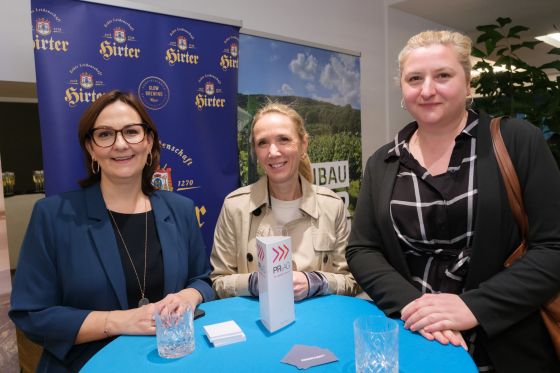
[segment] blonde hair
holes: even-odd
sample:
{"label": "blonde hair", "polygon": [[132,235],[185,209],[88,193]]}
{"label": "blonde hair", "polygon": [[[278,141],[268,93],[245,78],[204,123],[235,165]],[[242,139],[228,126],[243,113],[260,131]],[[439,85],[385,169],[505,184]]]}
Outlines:
{"label": "blonde hair", "polygon": [[[278,113],[287,116],[293,123],[297,134],[301,143],[308,139],[308,134],[304,126],[304,120],[293,108],[288,105],[276,102],[270,102],[256,112],[253,118],[251,128],[252,146],[254,151],[255,147],[255,142],[253,134],[255,125],[264,115],[272,113]],[[302,155],[299,165],[298,170],[301,175],[311,183],[313,183],[313,176],[311,164],[307,152]]]}
{"label": "blonde hair", "polygon": [[471,39],[467,36],[460,33],[444,30],[440,31],[428,30],[415,35],[410,38],[405,46],[398,55],[399,71],[399,81],[402,74],[403,66],[409,54],[417,48],[426,47],[437,44],[451,46],[457,54],[458,60],[462,67],[466,76],[467,82],[471,82],[471,72],[472,66],[470,56],[471,55],[472,43]]}

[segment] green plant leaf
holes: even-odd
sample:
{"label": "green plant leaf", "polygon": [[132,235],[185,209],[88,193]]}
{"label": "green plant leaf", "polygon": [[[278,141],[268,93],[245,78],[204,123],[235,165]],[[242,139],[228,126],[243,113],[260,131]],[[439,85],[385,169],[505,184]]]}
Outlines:
{"label": "green plant leaf", "polygon": [[540,69],[555,69],[559,71],[560,71],[560,60],[556,60],[539,66]]}
{"label": "green plant leaf", "polygon": [[537,41],[526,41],[522,43],[525,47],[532,49],[534,49],[535,46],[540,44],[543,42],[539,40],[535,40]]}
{"label": "green plant leaf", "polygon": [[519,49],[524,48],[532,49],[533,50],[535,46],[541,43],[541,41],[525,41],[524,43],[511,45],[511,48],[512,52]]}
{"label": "green plant leaf", "polygon": [[489,39],[485,41],[486,50],[488,55],[491,55],[494,50],[496,47],[496,41],[492,39]]}
{"label": "green plant leaf", "polygon": [[493,24],[489,24],[491,25],[485,25],[477,26],[476,28],[478,31],[485,32],[491,31],[500,28],[500,26]]}
{"label": "green plant leaf", "polygon": [[492,67],[491,64],[485,61],[478,61],[472,68],[472,69],[477,70],[485,70],[492,71]]}
{"label": "green plant leaf", "polygon": [[506,55],[502,55],[495,61],[494,66],[502,66],[507,67],[508,64],[512,64],[512,57]]}
{"label": "green plant leaf", "polygon": [[530,30],[527,27],[518,25],[519,26],[514,26],[510,28],[508,33],[506,37],[510,37],[521,38],[517,35],[521,32]]}
{"label": "green plant leaf", "polygon": [[500,24],[501,28],[502,27],[512,22],[511,18],[508,17],[504,18],[500,17],[495,20]]}
{"label": "green plant leaf", "polygon": [[531,65],[529,65],[524,61],[516,57],[512,56],[510,56],[510,63],[518,69],[521,68],[526,69],[527,71],[531,71],[529,70],[534,69]]}
{"label": "green plant leaf", "polygon": [[500,49],[496,52],[496,55],[500,56],[504,54],[504,52],[508,51],[508,49],[509,48],[505,47]]}
{"label": "green plant leaf", "polygon": [[523,47],[523,45],[521,44],[514,44],[510,46],[512,52],[514,52],[519,49]]}
{"label": "green plant leaf", "polygon": [[[516,55],[516,51],[527,49],[533,50],[542,41],[524,41],[520,36],[530,28],[513,24],[510,18],[500,17],[494,25],[483,25],[475,28],[480,32],[477,39],[478,48],[473,50],[472,56],[483,58],[472,67],[479,73],[471,80],[471,87],[478,96],[476,100],[476,108],[483,109],[493,115],[514,114],[522,113],[530,122],[536,125],[545,124],[560,134],[560,75],[554,80],[550,80],[546,74],[549,68],[560,72],[560,58],[540,66],[532,66]],[[551,55],[560,56],[560,48],[553,48],[547,53]],[[510,67],[510,71],[494,71],[497,66]],[[495,63],[487,59],[491,54],[498,59]],[[557,159],[560,165],[560,145],[557,150],[558,155]]]}
{"label": "green plant leaf", "polygon": [[485,32],[478,37],[476,42],[479,43],[483,43],[487,41],[485,40],[493,40],[497,42],[503,39],[504,37],[503,35],[498,32],[494,30],[487,30],[489,31]]}
{"label": "green plant leaf", "polygon": [[481,50],[473,46],[472,48],[471,55],[475,57],[482,58],[488,57],[486,56],[488,55]]}

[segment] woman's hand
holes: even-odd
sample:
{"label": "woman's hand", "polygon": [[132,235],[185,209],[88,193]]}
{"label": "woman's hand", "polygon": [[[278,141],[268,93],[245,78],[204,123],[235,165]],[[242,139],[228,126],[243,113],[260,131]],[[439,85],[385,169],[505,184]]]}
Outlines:
{"label": "woman's hand", "polygon": [[197,305],[201,303],[203,299],[200,293],[196,290],[192,288],[188,288],[180,291],[180,292],[169,294],[164,298],[160,301],[154,304],[156,313],[173,313],[182,314],[189,308],[194,311]]}
{"label": "woman's hand", "polygon": [[110,337],[122,335],[155,335],[155,324],[153,316],[155,308],[155,304],[150,304],[137,308],[126,310],[102,311],[91,311],[84,320],[75,338],[75,344],[79,344],[86,343]]}
{"label": "woman's hand", "polygon": [[106,321],[106,329],[108,336],[121,335],[155,335],[155,322],[153,317],[155,308],[155,304],[148,304],[135,309],[111,311],[108,315]]}
{"label": "woman's hand", "polygon": [[294,297],[295,301],[299,301],[306,298],[309,292],[309,284],[306,276],[303,272],[297,271],[293,271],[293,281]]}
{"label": "woman's hand", "polygon": [[467,351],[467,345],[459,331],[449,330],[438,331],[431,333],[427,332],[423,330],[419,330],[419,333],[424,337],[429,340],[435,340],[442,344],[446,345],[450,343],[456,346],[462,346]]}
{"label": "woman's hand", "polygon": [[156,303],[152,303],[136,308],[127,310],[103,311],[94,311],[90,312],[82,324],[75,340],[76,345],[102,339],[109,337],[121,335],[154,335],[156,330],[155,323],[155,313],[172,313],[183,314],[189,306],[193,311],[196,307],[203,299],[201,294],[196,289],[188,288],[176,293],[167,295],[164,299]]}
{"label": "woman's hand", "polygon": [[411,302],[402,309],[401,314],[401,318],[405,323],[405,328],[415,331],[422,330],[427,333],[431,333],[448,330],[460,331],[470,329],[478,325],[478,321],[474,315],[458,295],[452,294],[442,293],[440,294],[425,294],[419,298]]}

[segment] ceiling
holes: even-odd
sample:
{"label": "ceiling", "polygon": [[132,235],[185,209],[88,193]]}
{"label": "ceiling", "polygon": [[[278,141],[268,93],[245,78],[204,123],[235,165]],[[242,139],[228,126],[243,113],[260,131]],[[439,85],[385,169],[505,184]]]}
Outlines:
{"label": "ceiling", "polygon": [[[560,31],[560,0],[401,0],[393,0],[388,2],[394,8],[429,20],[467,34],[475,41],[480,32],[476,31],[476,26],[496,23],[496,17],[508,17],[512,19],[512,25],[520,25],[528,27],[530,30],[521,34],[526,39],[531,39],[537,36]],[[546,53],[553,47],[544,44],[531,51],[520,53],[520,57],[533,65],[541,65],[555,58]],[[554,29],[555,24],[559,30]]]}
{"label": "ceiling", "polygon": [[[385,0],[386,4],[393,8],[427,19],[431,21],[465,33],[475,40],[478,35],[476,26],[494,23],[497,17],[508,17],[512,19],[514,25],[522,25],[530,28],[530,30],[522,34],[526,39],[531,39],[535,36],[555,32],[553,25],[557,25],[560,30],[560,0]],[[519,53],[520,57],[530,64],[537,66],[550,61],[556,57],[546,54],[551,47],[544,44],[532,50]],[[0,81],[0,98],[12,96],[15,88],[19,89],[17,97],[36,98],[34,83],[26,83],[21,87],[14,87],[12,82],[6,82]]]}

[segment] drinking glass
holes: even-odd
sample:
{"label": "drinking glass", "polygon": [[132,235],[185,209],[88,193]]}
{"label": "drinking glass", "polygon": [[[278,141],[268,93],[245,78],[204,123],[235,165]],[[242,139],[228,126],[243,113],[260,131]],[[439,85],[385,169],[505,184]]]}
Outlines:
{"label": "drinking glass", "polygon": [[193,321],[193,313],[192,309],[188,308],[182,315],[175,313],[155,314],[156,324],[156,333],[157,347],[159,355],[164,358],[178,358],[184,356],[193,352],[195,347],[195,343]]}
{"label": "drinking glass", "polygon": [[15,176],[16,175],[12,172],[6,172],[2,173],[2,178],[4,191],[4,195],[8,196],[14,194]]}
{"label": "drinking glass", "polygon": [[35,192],[39,193],[43,193],[44,191],[44,175],[43,170],[34,170],[32,173],[32,177],[34,182],[35,188]]}
{"label": "drinking glass", "polygon": [[398,323],[384,316],[363,316],[354,321],[355,361],[356,372],[361,373],[398,373]]}

